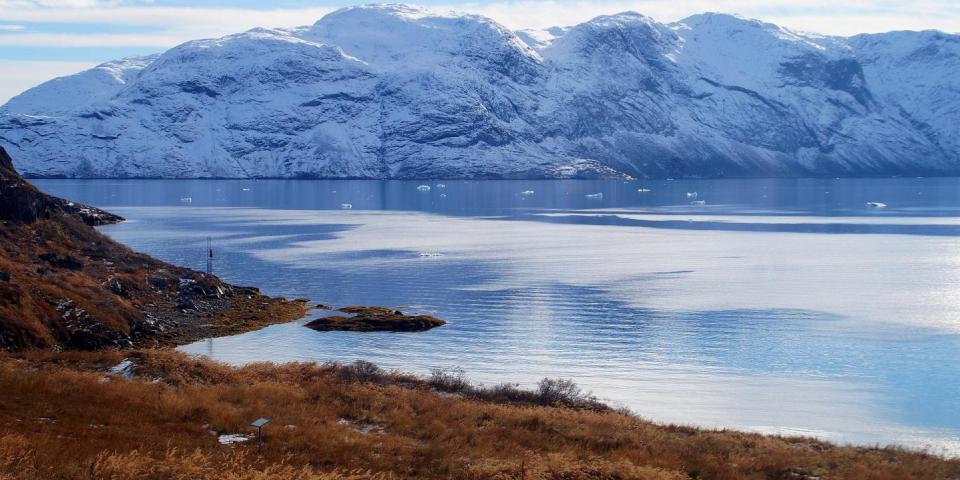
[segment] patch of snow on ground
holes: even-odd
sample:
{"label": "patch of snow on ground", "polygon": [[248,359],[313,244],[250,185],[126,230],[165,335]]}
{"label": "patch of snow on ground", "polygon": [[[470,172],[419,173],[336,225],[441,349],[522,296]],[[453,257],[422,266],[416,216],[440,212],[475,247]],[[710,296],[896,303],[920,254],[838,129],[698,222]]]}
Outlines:
{"label": "patch of snow on ground", "polygon": [[227,445],[233,445],[237,443],[241,443],[249,441],[250,437],[244,434],[225,434],[223,435],[219,435],[218,440],[220,444]]}
{"label": "patch of snow on ground", "polygon": [[122,376],[125,378],[133,378],[133,371],[135,366],[133,362],[128,359],[123,359],[122,361],[108,370],[108,375],[117,375]]}

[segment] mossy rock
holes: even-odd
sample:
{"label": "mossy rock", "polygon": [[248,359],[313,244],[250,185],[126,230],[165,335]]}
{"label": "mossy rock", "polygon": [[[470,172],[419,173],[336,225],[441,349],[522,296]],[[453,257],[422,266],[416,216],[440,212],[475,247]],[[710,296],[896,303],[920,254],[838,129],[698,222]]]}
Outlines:
{"label": "mossy rock", "polygon": [[319,331],[349,331],[366,332],[381,331],[408,332],[425,331],[446,324],[446,321],[427,315],[405,315],[398,310],[381,307],[352,306],[339,309],[338,311],[350,314],[352,316],[334,316],[318,318],[306,324],[306,327]]}

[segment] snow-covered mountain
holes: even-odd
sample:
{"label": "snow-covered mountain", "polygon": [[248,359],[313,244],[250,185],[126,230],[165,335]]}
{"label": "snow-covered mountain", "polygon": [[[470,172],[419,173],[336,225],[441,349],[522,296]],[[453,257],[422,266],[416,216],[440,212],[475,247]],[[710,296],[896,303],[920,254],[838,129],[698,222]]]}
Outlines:
{"label": "snow-covered mountain", "polygon": [[17,169],[31,176],[108,177],[341,177],[396,178],[433,177],[738,176],[960,174],[960,36],[936,32],[898,32],[845,38],[801,34],[767,23],[721,14],[702,14],[666,25],[635,13],[604,16],[573,27],[514,32],[485,17],[429,11],[402,5],[372,5],[337,10],[310,26],[293,29],[256,29],[227,37],[189,42],[156,56],[120,60],[37,86],[0,107],[0,143],[18,160]]}

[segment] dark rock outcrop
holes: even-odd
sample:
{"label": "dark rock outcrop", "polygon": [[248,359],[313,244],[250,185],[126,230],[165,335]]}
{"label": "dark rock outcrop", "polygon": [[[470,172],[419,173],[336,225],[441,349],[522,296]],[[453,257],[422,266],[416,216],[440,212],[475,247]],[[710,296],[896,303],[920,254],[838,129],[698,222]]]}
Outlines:
{"label": "dark rock outcrop", "polygon": [[90,206],[75,203],[43,194],[19,175],[14,168],[12,159],[3,147],[0,147],[0,220],[19,222],[32,222],[41,218],[49,218],[56,213],[65,213],[79,219],[88,225],[94,226],[121,222],[124,218]]}
{"label": "dark rock outcrop", "polygon": [[83,268],[83,263],[79,260],[72,256],[68,255],[61,256],[54,253],[46,253],[40,255],[39,258],[44,261],[48,262],[51,266],[64,269],[73,270],[78,270]]}
{"label": "dark rock outcrop", "polygon": [[351,306],[339,309],[340,312],[351,314],[351,316],[338,316],[322,317],[309,322],[304,326],[319,331],[353,331],[362,332],[383,331],[404,332],[425,331],[446,324],[446,321],[427,315],[418,315],[412,316],[404,315],[401,311],[382,307]]}

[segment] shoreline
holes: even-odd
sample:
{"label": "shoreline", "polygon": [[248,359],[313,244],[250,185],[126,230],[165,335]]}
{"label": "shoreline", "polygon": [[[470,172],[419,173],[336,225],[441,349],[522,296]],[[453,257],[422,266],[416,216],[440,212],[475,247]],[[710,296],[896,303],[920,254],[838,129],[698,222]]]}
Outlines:
{"label": "shoreline", "polygon": [[[739,432],[745,434],[784,438],[810,439],[840,447],[861,449],[890,448],[921,454],[928,454],[948,460],[960,460],[960,440],[945,431],[939,436],[924,437],[912,441],[908,438],[879,441],[867,439],[844,439],[844,434],[826,430],[813,430],[789,427],[765,426],[755,427],[725,423],[698,423],[683,419],[662,419],[617,400],[606,398],[598,394],[596,400],[613,411],[620,412],[658,426],[679,427],[708,432]],[[204,341],[235,336],[229,334],[224,337],[203,338],[191,343],[175,346],[173,350],[201,360],[220,364],[232,369],[241,369],[255,365],[268,364],[281,368],[304,363],[319,366],[342,363],[337,359],[297,359],[270,361],[261,360],[235,361],[218,359],[202,352],[185,350],[180,347],[199,345]],[[482,382],[476,382],[467,375],[465,380],[472,385],[479,386],[513,385],[525,390],[536,388],[536,381],[521,382],[514,382],[512,377],[485,378]],[[401,366],[381,367],[388,371],[416,378],[428,378],[430,373]],[[307,316],[287,322],[278,323],[266,326],[274,326],[310,319],[309,311]],[[913,432],[904,430],[904,435],[938,432]],[[579,385],[588,390],[590,385]],[[378,362],[369,363],[380,366]],[[349,332],[362,334],[365,332]],[[253,332],[244,332],[237,335]]]}
{"label": "shoreline", "polygon": [[[307,307],[308,301],[304,299],[292,299],[267,296],[258,294],[222,301],[223,307],[205,317],[193,317],[186,321],[179,321],[176,330],[162,333],[134,341],[134,347],[143,348],[173,348],[212,338],[237,335],[258,330],[268,326],[300,320],[308,316],[312,309]],[[152,313],[158,320],[171,312],[159,310]]]}
{"label": "shoreline", "polygon": [[305,301],[264,296],[257,288],[236,286],[222,281],[218,277],[167,263],[134,251],[98,231],[93,227],[122,222],[123,218],[98,208],[47,195],[22,178],[13,168],[11,159],[0,146],[0,275],[0,349],[11,351],[33,348],[94,350],[103,348],[179,344],[193,338],[247,331],[264,325],[300,318],[305,314]]}

